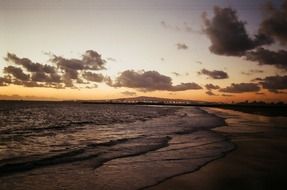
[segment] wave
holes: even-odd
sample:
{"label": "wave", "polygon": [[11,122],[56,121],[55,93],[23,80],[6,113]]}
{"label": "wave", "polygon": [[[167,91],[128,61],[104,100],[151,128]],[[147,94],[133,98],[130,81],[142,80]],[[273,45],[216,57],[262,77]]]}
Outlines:
{"label": "wave", "polygon": [[95,144],[97,143],[89,144],[84,148],[80,148],[66,151],[61,153],[50,155],[41,156],[37,156],[21,157],[21,162],[14,159],[8,159],[0,161],[0,176],[4,176],[18,172],[25,171],[41,167],[59,164],[66,163],[75,162],[90,159],[95,159],[97,164],[95,168],[103,164],[103,163],[113,159],[142,154],[167,146],[170,137],[154,138],[146,137],[148,138],[138,137],[140,138],[126,139],[121,139]]}
{"label": "wave", "polygon": [[[147,106],[136,107],[128,106],[134,112],[140,112],[144,109],[147,114],[142,115],[132,122],[112,123],[105,125],[98,125],[84,122],[88,121],[83,112],[82,123],[74,119],[75,125],[83,125],[74,130],[66,129],[49,133],[42,133],[35,136],[25,136],[12,144],[16,148],[11,150],[15,154],[0,161],[0,179],[3,183],[0,188],[11,182],[11,189],[20,184],[19,182],[28,180],[32,176],[40,186],[31,181],[26,189],[32,184],[39,188],[46,186],[65,187],[65,189],[79,189],[82,185],[86,189],[120,189],[131,190],[144,188],[158,183],[170,177],[195,170],[207,163],[222,156],[235,147],[226,138],[210,130],[215,127],[226,125],[224,119],[200,109],[191,107],[179,107],[175,108]],[[55,178],[56,175],[59,184],[48,184],[44,179]],[[114,111],[116,116],[119,111],[117,107]],[[21,150],[30,150],[25,152],[21,156]],[[159,110],[166,114],[158,114]],[[93,105],[95,109],[100,105]],[[110,105],[108,109],[114,109]]]}

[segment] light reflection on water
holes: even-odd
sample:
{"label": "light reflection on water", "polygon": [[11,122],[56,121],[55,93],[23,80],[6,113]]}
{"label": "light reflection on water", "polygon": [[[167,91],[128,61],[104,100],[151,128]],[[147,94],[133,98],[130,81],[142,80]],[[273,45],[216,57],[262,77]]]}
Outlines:
{"label": "light reflection on water", "polygon": [[[262,132],[277,129],[275,128],[282,129],[287,129],[287,117],[279,116],[276,117],[272,116],[265,116],[254,114],[245,113],[237,111],[225,109],[217,108],[206,108],[208,109],[204,109],[210,113],[215,114],[223,118],[225,118],[225,121],[229,128],[225,128],[221,130],[232,132],[238,132],[242,133],[247,132]],[[220,130],[222,129],[218,129],[216,130]]]}
{"label": "light reflection on water", "polygon": [[[220,131],[223,127],[225,131],[240,133],[265,131],[274,127],[286,127],[286,117],[268,117],[220,109],[206,109],[210,114],[198,108],[190,107],[139,106],[91,105],[68,104],[59,106],[59,104],[43,105],[33,105],[29,107],[21,105],[7,112],[0,112],[7,123],[2,122],[0,130],[2,147],[5,151],[1,153],[2,158],[10,158],[9,164],[23,167],[27,171],[23,174],[14,167],[12,172],[7,160],[0,162],[0,170],[4,173],[10,170],[9,176],[0,177],[0,189],[39,189],[47,187],[51,189],[56,189],[60,187],[66,189],[79,189],[85,187],[85,189],[128,189],[132,190],[150,186],[173,176],[193,171],[213,160],[221,157],[235,147],[224,137],[211,129],[215,127],[224,125],[223,117],[229,126],[216,128],[215,131]],[[46,181],[50,178],[56,178],[53,184]],[[24,155],[24,158],[12,159]],[[41,119],[34,122],[39,115]],[[16,115],[6,115],[12,112]],[[31,177],[36,180],[31,182]],[[18,116],[22,119],[13,118]],[[29,117],[24,115],[28,113]]]}

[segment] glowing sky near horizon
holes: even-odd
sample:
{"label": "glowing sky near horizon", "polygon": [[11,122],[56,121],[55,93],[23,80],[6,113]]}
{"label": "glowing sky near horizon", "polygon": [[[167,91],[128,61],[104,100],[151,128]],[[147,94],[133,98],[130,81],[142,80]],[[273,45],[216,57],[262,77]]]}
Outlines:
{"label": "glowing sky near horizon", "polygon": [[[233,84],[253,83],[253,79],[258,78],[264,79],[269,76],[286,76],[286,69],[278,68],[271,64],[260,65],[255,61],[250,61],[241,56],[219,55],[210,51],[211,42],[209,37],[202,31],[204,27],[203,12],[207,12],[207,18],[211,20],[215,13],[213,12],[214,6],[231,8],[236,11],[239,21],[246,21],[245,28],[247,32],[252,38],[257,32],[260,24],[265,16],[262,7],[267,2],[259,0],[250,1],[246,0],[241,1],[231,0],[202,1],[182,0],[95,0],[74,1],[60,0],[45,1],[31,0],[16,1],[0,0],[0,77],[5,77],[4,68],[13,64],[5,59],[8,53],[14,54],[20,58],[27,58],[36,63],[52,65],[51,61],[51,55],[55,55],[70,59],[79,59],[88,49],[98,52],[106,62],[105,69],[96,71],[115,81],[124,71],[129,70],[140,73],[148,71],[155,71],[172,79],[172,86],[163,89],[155,89],[149,90],[120,84],[111,86],[103,82],[95,83],[98,87],[88,88],[72,88],[66,87],[62,89],[43,87],[26,87],[12,83],[0,86],[0,99],[14,98],[65,99],[107,99],[134,96],[153,96],[169,98],[177,98],[210,101],[241,101],[246,100],[279,101],[287,101],[286,86],[271,90],[260,86],[260,90],[247,92],[229,92],[219,91]],[[205,74],[198,74],[204,69],[210,71],[222,71],[228,74],[228,78],[220,79],[215,79]],[[173,90],[182,83],[196,83],[203,89],[179,90]],[[281,50],[286,50],[286,44],[277,41],[267,46],[262,46],[274,51]],[[218,85],[220,89],[211,90],[212,94],[207,94],[206,84]],[[280,7],[283,1],[272,1],[274,7]]]}

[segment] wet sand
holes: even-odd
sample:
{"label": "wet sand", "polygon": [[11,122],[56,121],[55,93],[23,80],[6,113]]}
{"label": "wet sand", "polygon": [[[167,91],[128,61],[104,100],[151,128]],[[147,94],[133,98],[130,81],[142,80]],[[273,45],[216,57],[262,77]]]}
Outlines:
{"label": "wet sand", "polygon": [[147,189],[150,190],[244,190],[277,190],[287,189],[287,128],[267,128],[263,127],[253,131],[248,129],[245,133],[243,128],[234,130],[229,127],[220,127],[213,130],[226,136],[236,145],[236,149],[232,152],[228,154],[223,158],[213,161],[201,168],[195,172],[175,177],[160,184]]}

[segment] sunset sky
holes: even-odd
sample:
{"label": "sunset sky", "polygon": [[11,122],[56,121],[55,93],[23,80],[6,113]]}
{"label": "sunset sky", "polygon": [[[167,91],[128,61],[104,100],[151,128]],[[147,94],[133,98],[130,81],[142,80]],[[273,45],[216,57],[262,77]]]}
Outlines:
{"label": "sunset sky", "polygon": [[82,99],[107,99],[140,96],[147,96],[225,102],[251,100],[274,101],[287,101],[287,1],[241,0],[91,0],[84,0],[80,1],[72,0],[0,0],[0,99],[67,99],[71,100]]}

